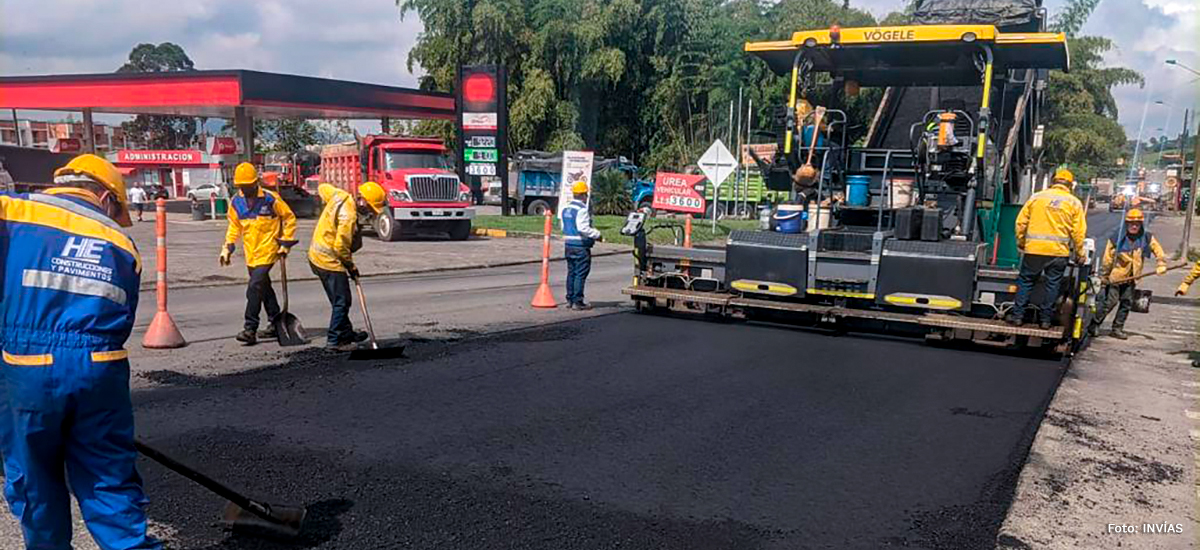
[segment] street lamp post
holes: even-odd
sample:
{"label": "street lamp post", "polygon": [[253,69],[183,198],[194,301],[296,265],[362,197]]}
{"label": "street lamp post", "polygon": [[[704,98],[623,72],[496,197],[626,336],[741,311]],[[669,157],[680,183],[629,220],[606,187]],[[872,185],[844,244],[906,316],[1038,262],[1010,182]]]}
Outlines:
{"label": "street lamp post", "polygon": [[1164,62],[1167,64],[1176,66],[1188,71],[1200,77],[1200,72],[1188,66],[1181,63],[1174,59],[1168,59]]}

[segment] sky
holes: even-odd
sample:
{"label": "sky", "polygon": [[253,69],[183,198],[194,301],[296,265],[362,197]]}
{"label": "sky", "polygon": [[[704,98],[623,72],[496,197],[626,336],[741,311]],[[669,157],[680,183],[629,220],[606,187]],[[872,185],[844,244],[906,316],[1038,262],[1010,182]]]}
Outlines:
{"label": "sky", "polygon": [[[407,70],[406,57],[422,26],[414,13],[403,18],[392,0],[189,0],[178,2],[155,0],[0,0],[0,75],[102,72],[114,71],[125,61],[131,48],[138,43],[175,42],[183,47],[199,69],[243,68],[414,87],[417,78]],[[1131,138],[1137,135],[1146,104],[1146,139],[1160,127],[1173,136],[1181,130],[1183,108],[1200,105],[1200,82],[1193,82],[1194,75],[1164,62],[1172,58],[1200,71],[1200,3],[1195,0],[1102,0],[1083,32],[1111,36],[1118,46],[1108,60],[1141,71],[1147,78],[1147,90],[1132,85],[1116,89],[1121,121]],[[851,0],[851,4],[881,16],[902,6],[902,0]],[[1051,14],[1064,0],[1045,0]]]}

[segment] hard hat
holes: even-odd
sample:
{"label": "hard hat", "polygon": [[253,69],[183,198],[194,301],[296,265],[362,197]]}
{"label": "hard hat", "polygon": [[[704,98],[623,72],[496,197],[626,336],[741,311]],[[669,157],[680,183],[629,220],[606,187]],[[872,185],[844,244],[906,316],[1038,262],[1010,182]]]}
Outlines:
{"label": "hard hat", "polygon": [[576,181],[572,186],[571,190],[573,194],[577,195],[584,194],[588,193],[588,184],[583,181]]}
{"label": "hard hat", "polygon": [[369,181],[359,186],[358,191],[360,195],[366,203],[377,215],[382,212],[386,197],[385,191],[377,182]]}
{"label": "hard hat", "polygon": [[253,185],[259,182],[259,177],[258,172],[254,165],[248,162],[242,162],[237,165],[234,175],[234,185]]}
{"label": "hard hat", "polygon": [[1145,217],[1143,213],[1140,209],[1134,208],[1128,211],[1125,216],[1124,221],[1127,222],[1132,222],[1141,223],[1145,221]]}
{"label": "hard hat", "polygon": [[119,206],[119,210],[114,219],[121,225],[125,227],[133,226],[128,211],[126,188],[123,178],[115,166],[105,159],[93,154],[83,154],[74,158],[67,164],[54,172],[54,177],[56,181],[60,178],[69,178],[73,176],[82,176],[104,187],[112,193]]}
{"label": "hard hat", "polygon": [[1069,170],[1065,168],[1060,168],[1054,173],[1053,180],[1056,182],[1062,181],[1067,183],[1074,184],[1075,180],[1073,173]]}

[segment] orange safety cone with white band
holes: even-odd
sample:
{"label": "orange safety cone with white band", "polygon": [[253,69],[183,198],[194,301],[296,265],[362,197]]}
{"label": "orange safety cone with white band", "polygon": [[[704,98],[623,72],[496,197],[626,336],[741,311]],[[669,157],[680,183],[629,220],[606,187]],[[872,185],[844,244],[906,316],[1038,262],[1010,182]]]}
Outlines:
{"label": "orange safety cone with white band", "polygon": [[144,348],[159,349],[170,349],[184,347],[187,343],[167,310],[167,288],[166,269],[167,263],[166,240],[166,201],[160,198],[156,202],[157,272],[156,288],[157,292],[157,311],[144,336],[142,344]]}
{"label": "orange safety cone with white band", "polygon": [[532,300],[532,306],[536,308],[556,308],[557,304],[553,296],[549,283],[550,240],[552,228],[552,215],[550,209],[547,209],[545,216],[543,248],[542,268],[541,273],[541,282]]}

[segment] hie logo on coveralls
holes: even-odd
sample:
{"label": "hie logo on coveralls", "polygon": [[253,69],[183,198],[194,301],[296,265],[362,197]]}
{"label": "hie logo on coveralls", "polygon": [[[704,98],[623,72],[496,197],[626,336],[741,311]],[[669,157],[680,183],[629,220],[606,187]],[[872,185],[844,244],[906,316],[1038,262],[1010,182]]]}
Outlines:
{"label": "hie logo on coveralls", "polygon": [[64,257],[69,257],[76,260],[97,264],[101,261],[101,252],[105,243],[104,241],[97,239],[77,237],[70,237],[63,249],[60,255]]}

